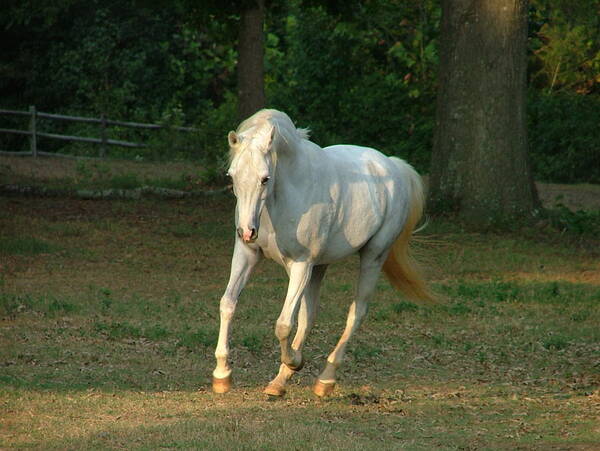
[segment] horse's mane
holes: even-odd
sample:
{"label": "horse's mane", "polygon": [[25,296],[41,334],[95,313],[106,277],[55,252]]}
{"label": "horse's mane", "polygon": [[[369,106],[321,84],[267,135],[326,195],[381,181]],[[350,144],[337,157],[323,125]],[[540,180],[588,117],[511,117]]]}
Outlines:
{"label": "horse's mane", "polygon": [[[310,133],[309,128],[296,128],[292,121],[286,113],[272,109],[264,109],[259,111],[252,116],[242,122],[235,131],[239,135],[243,134],[253,128],[257,130],[270,126],[275,128],[273,148],[279,148],[282,146],[288,147],[300,144],[300,141],[309,139]],[[232,151],[230,158],[234,156]]]}

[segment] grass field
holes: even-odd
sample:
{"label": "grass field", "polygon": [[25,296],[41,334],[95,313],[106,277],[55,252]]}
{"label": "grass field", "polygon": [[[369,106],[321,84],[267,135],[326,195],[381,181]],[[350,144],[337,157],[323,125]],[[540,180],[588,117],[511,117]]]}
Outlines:
{"label": "grass field", "polygon": [[367,319],[351,346],[334,395],[321,401],[312,394],[310,387],[342,331],[356,280],[357,261],[351,260],[332,266],[324,282],[320,315],[306,347],[307,366],[295,377],[284,400],[269,401],[261,391],[278,369],[278,345],[273,332],[286,287],[284,270],[267,261],[259,267],[241,298],[233,329],[234,391],[225,395],[214,395],[209,387],[218,325],[218,302],[227,280],[232,247],[233,199],[223,196],[215,199],[115,201],[0,197],[0,448],[83,449],[457,449],[490,449],[591,450],[600,448],[600,242],[597,235],[577,235],[546,224],[507,232],[472,233],[447,220],[433,220],[418,245],[434,287],[446,298],[439,306],[425,307],[406,302],[382,279]]}

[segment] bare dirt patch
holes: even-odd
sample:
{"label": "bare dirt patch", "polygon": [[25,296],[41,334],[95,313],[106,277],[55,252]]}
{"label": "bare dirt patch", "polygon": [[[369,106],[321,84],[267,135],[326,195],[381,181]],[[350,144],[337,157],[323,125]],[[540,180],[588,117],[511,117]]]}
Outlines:
{"label": "bare dirt patch", "polygon": [[555,207],[557,204],[561,204],[574,211],[581,210],[600,210],[600,185],[582,184],[569,185],[565,184],[536,183],[539,195],[543,205],[547,208]]}

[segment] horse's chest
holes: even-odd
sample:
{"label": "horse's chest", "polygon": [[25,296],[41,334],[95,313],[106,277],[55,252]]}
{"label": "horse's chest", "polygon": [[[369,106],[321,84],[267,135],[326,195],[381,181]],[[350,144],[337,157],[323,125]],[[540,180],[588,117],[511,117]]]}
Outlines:
{"label": "horse's chest", "polygon": [[331,217],[322,204],[308,208],[302,215],[281,214],[275,215],[265,214],[265,227],[261,229],[257,243],[261,248],[265,256],[284,265],[287,260],[312,259],[316,261],[327,245],[327,238],[330,231]]}
{"label": "horse's chest", "polygon": [[283,255],[280,250],[276,243],[275,237],[271,235],[263,235],[262,239],[259,234],[259,240],[258,238],[257,243],[261,249],[265,257],[275,261],[282,264],[282,259]]}

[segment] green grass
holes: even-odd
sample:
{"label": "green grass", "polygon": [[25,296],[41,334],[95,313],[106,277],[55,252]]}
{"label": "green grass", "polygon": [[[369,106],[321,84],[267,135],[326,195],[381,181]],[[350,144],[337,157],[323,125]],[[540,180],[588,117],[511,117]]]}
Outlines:
{"label": "green grass", "polygon": [[22,203],[0,198],[0,228],[46,245],[33,253],[6,231],[0,256],[0,447],[58,449],[157,449],[161,448],[272,449],[592,449],[600,440],[598,425],[600,342],[600,279],[596,241],[581,245],[580,236],[528,229],[513,233],[475,234],[448,222],[433,222],[420,248],[434,288],[444,300],[438,305],[424,306],[405,301],[382,278],[365,323],[349,346],[333,397],[317,400],[309,389],[341,334],[356,286],[357,259],[331,266],[324,281],[319,316],[305,348],[306,367],[294,377],[283,400],[271,402],[260,392],[279,367],[279,346],[273,331],[285,295],[287,278],[283,270],[270,262],[259,265],[240,299],[231,335],[234,390],[223,397],[211,394],[210,385],[219,320],[219,299],[227,282],[232,246],[232,200],[176,201],[87,201],[31,198]]}
{"label": "green grass", "polygon": [[198,183],[197,177],[193,177],[189,175],[149,176],[143,176],[133,171],[122,171],[116,172],[111,162],[94,161],[90,162],[84,161],[78,161],[75,169],[75,173],[74,177],[61,179],[59,181],[63,186],[78,189],[135,189],[144,186],[151,186],[159,188],[165,188],[186,191],[192,189],[193,185]]}
{"label": "green grass", "polygon": [[61,250],[61,247],[52,243],[32,237],[0,237],[0,254],[19,255],[31,256],[35,255],[52,253]]}
{"label": "green grass", "polygon": [[81,305],[73,303],[68,300],[60,299],[53,296],[42,296],[36,297],[28,295],[18,295],[6,293],[0,293],[0,314],[13,318],[16,314],[26,312],[34,312],[49,317],[67,313],[76,313],[81,309]]}
{"label": "green grass", "polygon": [[37,159],[30,160],[17,157],[3,157],[5,182],[15,185],[41,188],[63,192],[82,190],[134,189],[147,186],[185,191],[201,190],[206,188],[204,178],[200,167],[192,162],[171,162],[149,163],[111,159],[103,160]]}

